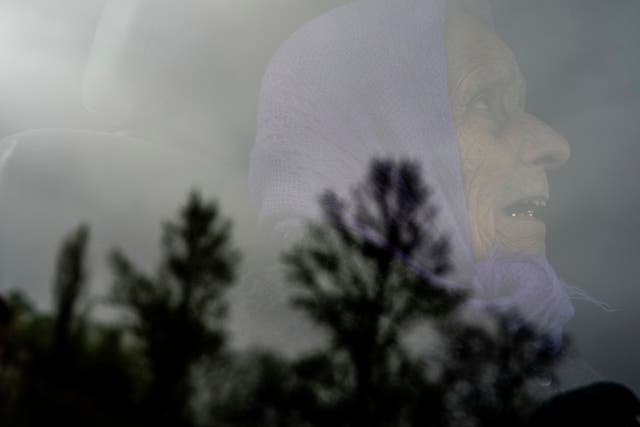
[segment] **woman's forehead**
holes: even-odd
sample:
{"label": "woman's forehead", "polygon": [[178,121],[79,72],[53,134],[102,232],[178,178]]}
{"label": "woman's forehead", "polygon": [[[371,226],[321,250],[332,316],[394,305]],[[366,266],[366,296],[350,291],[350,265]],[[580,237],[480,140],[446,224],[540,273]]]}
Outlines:
{"label": "woman's forehead", "polygon": [[454,8],[459,10],[463,10],[468,14],[480,20],[489,26],[493,28],[493,18],[490,5],[489,0],[445,0],[445,5],[447,10]]}
{"label": "woman's forehead", "polygon": [[514,75],[517,79],[521,79],[521,74],[514,55],[510,48],[502,41],[488,25],[458,7],[447,8],[445,38],[448,71],[449,77],[455,80],[462,78],[471,70],[477,68],[479,64],[488,63],[499,66],[504,69],[510,69],[510,74]]}

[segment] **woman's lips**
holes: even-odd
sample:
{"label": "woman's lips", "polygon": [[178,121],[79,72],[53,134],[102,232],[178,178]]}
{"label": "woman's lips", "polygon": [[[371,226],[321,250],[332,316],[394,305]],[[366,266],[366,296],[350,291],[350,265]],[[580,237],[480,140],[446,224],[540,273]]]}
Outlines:
{"label": "woman's lips", "polygon": [[517,219],[534,219],[543,221],[544,215],[548,201],[546,197],[527,197],[511,203],[506,207],[502,209],[506,216]]}
{"label": "woman's lips", "polygon": [[545,249],[546,226],[543,219],[544,215],[544,211],[547,205],[547,199],[534,197],[532,198],[525,198],[509,204],[501,210],[501,214],[496,219],[496,228],[498,235],[499,245],[504,248],[515,251],[536,254],[543,253]]}

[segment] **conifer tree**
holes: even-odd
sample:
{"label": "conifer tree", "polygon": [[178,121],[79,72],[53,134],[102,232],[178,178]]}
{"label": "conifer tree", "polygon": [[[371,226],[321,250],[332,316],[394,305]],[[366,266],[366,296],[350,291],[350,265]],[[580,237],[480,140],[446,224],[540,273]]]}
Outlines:
{"label": "conifer tree", "polygon": [[132,331],[141,344],[145,362],[148,368],[149,381],[146,401],[148,418],[156,425],[179,426],[192,425],[188,408],[191,391],[189,378],[192,367],[206,355],[211,356],[219,352],[223,346],[225,335],[223,322],[227,308],[223,295],[232,283],[239,258],[239,252],[231,247],[231,222],[221,217],[217,203],[203,200],[199,193],[193,192],[182,209],[178,221],[166,223],[163,230],[161,262],[154,276],[140,272],[120,249],[113,252],[111,262],[116,278],[113,294],[114,302],[130,314]]}
{"label": "conifer tree", "polygon": [[284,255],[289,280],[296,286],[292,303],[302,310],[329,333],[331,344],[327,351],[335,362],[344,365],[345,372],[353,374],[344,379],[343,392],[346,398],[348,425],[392,425],[397,414],[404,409],[403,382],[412,381],[413,367],[417,362],[402,342],[412,330],[431,316],[448,314],[457,307],[464,296],[440,285],[439,278],[450,270],[448,241],[445,236],[436,234],[434,225],[436,210],[430,203],[430,189],[421,181],[417,164],[408,161],[374,160],[365,181],[354,190],[349,204],[332,192],[323,195],[321,201],[325,222],[309,226],[307,237]]}
{"label": "conifer tree", "polygon": [[52,353],[56,363],[61,363],[65,357],[71,339],[73,323],[79,301],[85,291],[87,274],[86,269],[86,253],[89,237],[89,227],[83,223],[63,241],[59,251],[53,285],[55,318],[54,325]]}

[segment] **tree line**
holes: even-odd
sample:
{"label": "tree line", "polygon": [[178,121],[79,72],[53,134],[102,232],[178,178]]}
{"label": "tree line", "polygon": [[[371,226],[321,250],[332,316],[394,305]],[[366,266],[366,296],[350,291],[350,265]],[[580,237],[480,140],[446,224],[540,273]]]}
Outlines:
{"label": "tree line", "polygon": [[325,220],[310,224],[301,240],[282,254],[282,262],[291,291],[290,303],[326,332],[326,339],[318,348],[292,358],[281,355],[274,349],[235,350],[228,345],[226,293],[234,283],[242,255],[233,243],[231,221],[223,217],[218,204],[193,191],[174,220],[163,224],[160,261],[152,274],[136,266],[124,249],[114,249],[109,257],[113,280],[105,303],[118,314],[113,321],[97,321],[87,308],[88,276],[85,258],[91,235],[89,225],[81,225],[61,243],[52,284],[53,306],[50,312],[38,311],[25,295],[17,290],[6,295],[0,312],[0,415],[3,425],[20,426],[247,426],[317,427],[332,426],[524,426],[533,423],[544,404],[536,386],[552,377],[565,349],[511,312],[468,312],[465,291],[445,286],[443,280],[452,269],[448,239],[434,231],[438,208],[430,202],[431,190],[423,181],[417,163],[384,159],[373,161],[366,177],[346,199],[329,190],[319,199]]}

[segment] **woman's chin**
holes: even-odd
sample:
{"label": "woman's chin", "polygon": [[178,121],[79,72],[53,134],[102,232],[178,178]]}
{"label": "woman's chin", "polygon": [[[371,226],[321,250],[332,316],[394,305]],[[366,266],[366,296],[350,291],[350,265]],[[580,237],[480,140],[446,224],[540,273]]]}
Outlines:
{"label": "woman's chin", "polygon": [[546,227],[543,221],[534,217],[525,217],[501,215],[501,217],[495,219],[495,236],[492,241],[474,250],[477,260],[481,260],[485,259],[495,250],[502,250],[510,252],[515,252],[533,255],[544,255],[546,248],[545,241],[546,231]]}
{"label": "woman's chin", "polygon": [[534,217],[518,217],[506,216],[497,221],[499,247],[503,248],[510,251],[519,252],[535,255],[544,255],[546,246],[545,245],[546,227],[543,221]]}

